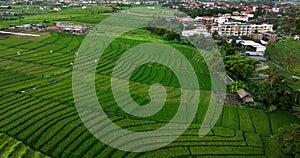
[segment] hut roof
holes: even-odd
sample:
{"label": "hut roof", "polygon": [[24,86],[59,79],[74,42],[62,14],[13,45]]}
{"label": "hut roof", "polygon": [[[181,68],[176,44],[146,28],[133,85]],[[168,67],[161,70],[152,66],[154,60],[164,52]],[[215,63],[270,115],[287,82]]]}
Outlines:
{"label": "hut roof", "polygon": [[237,92],[239,96],[241,99],[246,97],[247,96],[252,96],[250,94],[243,89],[239,89]]}

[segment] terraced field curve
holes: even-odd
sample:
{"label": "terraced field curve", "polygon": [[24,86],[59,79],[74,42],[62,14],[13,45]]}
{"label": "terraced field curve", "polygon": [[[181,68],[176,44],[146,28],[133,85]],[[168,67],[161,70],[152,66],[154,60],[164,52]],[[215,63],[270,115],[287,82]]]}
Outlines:
{"label": "terraced field curve", "polygon": [[[247,109],[230,106],[225,106],[220,117],[212,131],[206,137],[199,137],[198,132],[208,107],[210,92],[210,84],[206,66],[191,61],[196,70],[201,90],[200,103],[197,114],[190,128],[174,142],[159,150],[141,153],[131,153],[114,149],[97,140],[84,126],[78,114],[74,105],[72,90],[72,65],[77,54],[77,51],[83,36],[52,33],[50,37],[39,41],[21,40],[12,39],[12,35],[0,36],[0,139],[0,154],[9,157],[43,157],[47,156],[52,157],[186,157],[191,156],[198,157],[247,157],[251,158],[272,157],[277,153],[272,152],[276,143],[271,137],[281,127],[289,123],[298,121],[286,112],[280,111],[276,113],[268,114],[261,111]],[[127,49],[127,45],[132,46],[145,42],[121,37],[111,44],[107,51],[99,60],[96,72],[96,85],[98,98],[110,119],[121,127],[134,131],[147,131],[156,129],[167,123],[176,113],[180,96],[178,80],[172,71],[162,65],[156,64],[146,64],[135,70],[130,83],[130,89],[132,96],[136,102],[142,105],[150,101],[148,94],[149,84],[159,82],[166,86],[168,96],[166,104],[159,113],[147,118],[142,118],[130,116],[120,109],[116,104],[110,89],[111,72],[117,59]],[[182,50],[183,54],[191,59],[193,48],[177,44],[173,44],[178,50]],[[83,112],[88,120],[93,121],[95,114],[92,110],[76,109]],[[178,61],[173,64],[184,71],[186,62]],[[94,131],[106,128],[97,126],[97,122],[92,122]],[[136,147],[134,142],[127,142],[128,146]],[[130,65],[125,65],[121,73],[127,70]],[[161,57],[163,61],[169,62],[168,57]],[[89,98],[91,95],[85,95],[81,98]],[[124,97],[122,101],[127,102],[128,98]],[[92,63],[96,59],[90,59]]]}

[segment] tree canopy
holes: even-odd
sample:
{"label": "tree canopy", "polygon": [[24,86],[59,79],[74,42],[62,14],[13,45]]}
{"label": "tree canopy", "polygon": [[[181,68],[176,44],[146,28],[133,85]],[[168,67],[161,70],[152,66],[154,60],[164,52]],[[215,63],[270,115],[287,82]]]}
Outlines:
{"label": "tree canopy", "polygon": [[227,73],[235,79],[245,80],[255,72],[257,61],[254,60],[243,56],[237,55],[230,55],[224,57],[224,63]]}

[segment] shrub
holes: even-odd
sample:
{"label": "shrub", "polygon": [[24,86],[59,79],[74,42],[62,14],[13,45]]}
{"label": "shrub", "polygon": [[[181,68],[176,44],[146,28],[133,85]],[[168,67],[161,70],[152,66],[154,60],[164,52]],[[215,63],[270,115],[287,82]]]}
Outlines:
{"label": "shrub", "polygon": [[250,104],[250,108],[251,107],[255,109],[261,109],[265,111],[266,111],[266,106],[263,104],[259,102],[254,102]]}
{"label": "shrub", "polygon": [[293,106],[293,113],[296,117],[300,119],[300,105],[297,105]]}
{"label": "shrub", "polygon": [[270,105],[272,106],[269,106],[268,112],[272,112],[276,111],[277,107],[274,105]]}
{"label": "shrub", "polygon": [[229,87],[230,93],[235,93],[240,89],[245,89],[246,88],[246,84],[242,81],[238,80],[237,81],[230,83]]}
{"label": "shrub", "polygon": [[290,124],[290,125],[284,128],[280,128],[279,131],[278,137],[278,142],[281,146],[281,147],[283,154],[289,157],[300,157],[300,125],[298,124]]}

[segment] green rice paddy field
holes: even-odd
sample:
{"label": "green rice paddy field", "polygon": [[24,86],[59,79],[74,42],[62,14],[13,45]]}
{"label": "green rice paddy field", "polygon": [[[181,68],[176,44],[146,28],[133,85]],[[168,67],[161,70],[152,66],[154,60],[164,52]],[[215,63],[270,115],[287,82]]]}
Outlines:
{"label": "green rice paddy field", "polygon": [[286,69],[295,73],[300,74],[300,64],[299,66],[300,58],[299,52],[300,50],[300,42],[298,41],[289,40],[289,41],[275,43],[274,46],[274,47],[270,53],[268,54],[271,59],[276,63]]}
{"label": "green rice paddy field", "polygon": [[[72,63],[76,57],[76,53],[84,36],[56,33],[45,34],[35,39],[22,39],[14,35],[0,35],[0,81],[0,141],[0,155],[6,157],[191,157],[276,157],[279,151],[276,141],[271,137],[276,133],[278,128],[293,122],[300,122],[287,112],[281,111],[270,113],[231,106],[225,106],[214,128],[204,137],[198,137],[198,131],[206,111],[208,105],[210,93],[206,66],[198,63],[192,63],[196,70],[201,90],[200,103],[197,115],[189,129],[175,141],[167,146],[158,150],[141,153],[126,152],[114,149],[102,143],[90,134],[81,121],[74,105],[72,90]],[[133,74],[130,88],[135,101],[142,104],[149,101],[146,89],[153,83],[159,82],[167,87],[168,97],[165,107],[159,114],[145,119],[128,116],[115,105],[110,89],[110,77],[114,62],[126,49],[127,45],[133,46],[147,41],[156,40],[158,36],[144,40],[128,38],[132,35],[128,34],[117,39],[110,45],[98,64],[96,72],[96,87],[102,87],[97,90],[97,94],[102,105],[106,112],[115,123],[124,128],[136,131],[154,130],[168,122],[176,112],[180,94],[178,80],[171,71],[160,65],[150,64],[138,68]],[[183,53],[188,59],[192,57],[193,48],[177,44],[170,44]],[[87,110],[83,113],[88,117],[92,117],[92,112]],[[185,62],[177,62],[180,67],[184,67]],[[148,32],[145,32],[140,36],[144,36]],[[95,127],[100,130],[104,127]]]}
{"label": "green rice paddy field", "polygon": [[[73,23],[81,23],[93,25],[97,24],[103,19],[107,18],[111,14],[105,12],[111,11],[112,9],[111,8],[97,7],[90,7],[86,10],[82,10],[81,8],[62,8],[62,12],[58,12],[48,11],[49,10],[43,11],[39,10],[39,6],[30,6],[28,7],[28,11],[25,6],[19,6],[15,5],[17,6],[13,6],[13,9],[9,11],[12,12],[16,14],[29,14],[27,15],[23,15],[23,16],[19,18],[17,17],[13,17],[16,19],[8,20],[1,20],[0,25],[0,29],[5,28],[6,28],[11,25],[19,25],[28,24],[43,23],[47,22],[46,25],[54,25],[55,22],[59,21],[63,21]],[[2,12],[7,12],[7,10],[0,10],[0,14]]]}
{"label": "green rice paddy field", "polygon": [[279,68],[275,65],[271,63],[269,63],[270,67],[272,67],[276,69],[278,73],[283,76],[289,81],[289,85],[295,89],[299,89],[300,81],[300,63],[299,65],[300,59],[300,54],[299,56],[300,48],[300,43],[299,41],[295,41],[291,38],[292,39],[287,39],[287,41],[274,43],[272,48],[268,48],[271,50],[268,54],[269,57],[271,61],[280,66]]}

